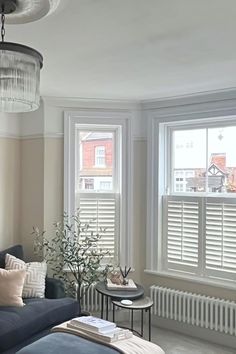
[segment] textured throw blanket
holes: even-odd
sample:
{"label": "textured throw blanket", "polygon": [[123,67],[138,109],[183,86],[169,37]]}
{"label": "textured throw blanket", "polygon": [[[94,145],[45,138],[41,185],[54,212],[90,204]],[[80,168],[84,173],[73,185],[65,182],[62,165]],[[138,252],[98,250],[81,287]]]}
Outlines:
{"label": "textured throw blanket", "polygon": [[115,349],[119,352],[123,354],[165,354],[161,348],[155,344],[133,335],[132,338],[126,339],[111,343],[105,343],[101,340],[97,339],[95,340],[92,335],[83,332],[76,329],[71,329],[66,326],[69,321],[61,324],[52,328],[51,332],[63,332],[73,334],[90,340],[111,347]]}

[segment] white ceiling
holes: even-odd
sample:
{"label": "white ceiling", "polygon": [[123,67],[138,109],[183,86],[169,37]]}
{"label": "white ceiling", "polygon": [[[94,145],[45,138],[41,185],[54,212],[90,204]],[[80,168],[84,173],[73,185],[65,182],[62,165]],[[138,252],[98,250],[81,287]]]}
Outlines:
{"label": "white ceiling", "polygon": [[61,0],[61,4],[55,13],[39,21],[22,25],[10,25],[6,27],[6,41],[20,42],[31,46],[40,51],[44,57],[44,68],[42,69],[41,94],[49,96],[120,99],[149,99],[236,87],[236,0]]}

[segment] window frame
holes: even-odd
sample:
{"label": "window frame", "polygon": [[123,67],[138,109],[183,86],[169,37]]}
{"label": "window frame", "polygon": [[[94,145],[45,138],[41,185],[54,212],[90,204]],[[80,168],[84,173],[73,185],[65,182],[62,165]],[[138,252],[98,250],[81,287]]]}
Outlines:
{"label": "window frame", "polygon": [[[209,111],[204,115],[197,112],[191,113],[187,118],[183,108],[179,109],[177,106],[177,112],[182,110],[182,114],[174,113],[172,107],[167,111],[160,109],[160,112],[165,112],[165,114],[154,112],[149,115],[148,128],[148,153],[147,170],[148,176],[147,187],[147,228],[146,251],[146,266],[145,273],[186,280],[204,284],[210,284],[214,286],[223,286],[230,289],[236,289],[236,282],[231,280],[212,278],[199,276],[195,276],[191,274],[186,274],[176,271],[166,272],[162,255],[164,246],[162,234],[163,230],[163,219],[162,196],[169,193],[170,177],[167,172],[172,167],[171,149],[166,149],[171,140],[171,129],[195,129],[205,127],[207,123],[209,128],[214,127],[223,127],[236,125],[236,116],[211,115]],[[201,193],[194,193],[188,192],[185,194],[193,197],[197,194],[201,197]],[[229,194],[221,193],[221,197],[229,197]],[[183,193],[172,193],[172,195],[180,196]],[[235,198],[235,194],[231,193],[231,197]],[[219,193],[214,194],[219,198]],[[212,192],[208,197],[212,196]]]}
{"label": "window frame", "polygon": [[[87,127],[90,125],[97,125],[102,130],[106,129],[106,127],[119,127],[122,131],[121,143],[122,149],[121,154],[122,168],[119,177],[121,181],[120,220],[119,251],[120,257],[119,261],[122,266],[127,264],[133,267],[133,192],[132,187],[133,173],[133,161],[132,132],[132,114],[128,111],[123,112],[115,110],[110,110],[106,111],[102,110],[90,110],[82,109],[75,111],[65,111],[64,114],[64,209],[69,215],[73,215],[74,211],[75,201],[75,142],[76,125],[83,125]],[[116,166],[114,170],[118,170]]]}

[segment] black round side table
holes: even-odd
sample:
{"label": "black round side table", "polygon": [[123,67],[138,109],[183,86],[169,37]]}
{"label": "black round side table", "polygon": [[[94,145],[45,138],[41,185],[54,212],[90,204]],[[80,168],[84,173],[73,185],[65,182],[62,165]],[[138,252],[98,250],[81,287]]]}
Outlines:
{"label": "black round side table", "polygon": [[133,290],[113,290],[107,289],[106,284],[105,282],[98,282],[95,288],[98,293],[100,293],[101,297],[101,318],[103,318],[104,304],[104,297],[106,297],[106,318],[108,321],[108,306],[109,298],[111,298],[111,300],[116,300],[118,301],[122,299],[127,299],[134,300],[139,298],[143,296],[144,292],[144,288],[140,285],[136,283],[137,289]]}

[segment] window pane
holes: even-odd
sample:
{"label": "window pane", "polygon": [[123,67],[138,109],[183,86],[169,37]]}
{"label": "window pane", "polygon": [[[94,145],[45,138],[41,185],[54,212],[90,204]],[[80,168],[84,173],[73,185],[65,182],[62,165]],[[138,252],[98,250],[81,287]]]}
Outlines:
{"label": "window pane", "polygon": [[206,184],[206,129],[197,129],[191,130],[174,131],[173,136],[173,161],[172,190],[175,192],[204,192]]}
{"label": "window pane", "polygon": [[105,167],[106,165],[105,147],[106,146],[96,146],[95,149],[95,166],[98,167]]}
{"label": "window pane", "polygon": [[220,128],[212,128],[208,130],[208,192],[227,193],[236,193],[236,155],[234,149],[236,133],[236,129],[235,125],[230,127]]}
{"label": "window pane", "polygon": [[113,160],[114,132],[88,131],[79,131],[79,139],[79,144],[78,148],[79,150],[79,154],[77,153],[79,160],[79,172],[77,171],[77,189],[84,191],[86,190],[101,191],[111,191],[113,188],[113,175],[114,177],[113,168]]}

